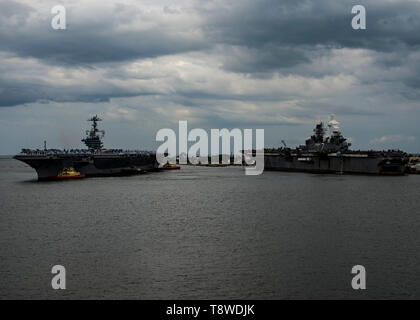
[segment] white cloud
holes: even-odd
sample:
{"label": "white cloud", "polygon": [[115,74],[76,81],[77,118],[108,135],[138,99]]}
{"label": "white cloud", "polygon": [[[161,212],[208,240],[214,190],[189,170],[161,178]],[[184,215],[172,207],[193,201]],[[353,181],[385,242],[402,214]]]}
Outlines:
{"label": "white cloud", "polygon": [[412,142],[416,141],[416,137],[414,136],[406,136],[398,134],[399,135],[387,135],[372,139],[370,143],[375,146],[394,145],[397,143],[406,142]]}

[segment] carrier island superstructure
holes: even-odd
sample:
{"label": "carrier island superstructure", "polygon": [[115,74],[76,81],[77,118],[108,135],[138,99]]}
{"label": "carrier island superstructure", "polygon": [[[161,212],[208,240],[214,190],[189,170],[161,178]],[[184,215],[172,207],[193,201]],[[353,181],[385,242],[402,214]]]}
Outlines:
{"label": "carrier island superstructure", "polygon": [[21,153],[13,157],[27,164],[36,170],[39,180],[55,179],[62,177],[61,172],[71,169],[87,177],[97,176],[127,175],[156,170],[158,166],[155,153],[146,151],[126,151],[118,149],[104,149],[102,140],[105,134],[103,130],[98,130],[98,122],[102,121],[97,115],[87,120],[93,123],[91,129],[86,131],[86,137],[82,140],[88,149],[77,149],[67,150],[47,149],[45,145],[44,150],[37,150],[23,149]]}
{"label": "carrier island superstructure", "polygon": [[406,161],[406,154],[398,150],[376,151],[371,150],[365,151],[356,151],[350,150],[351,144],[341,135],[340,124],[331,114],[328,124],[329,132],[329,136],[326,135],[326,131],[324,125],[321,121],[317,123],[312,136],[306,140],[305,144],[293,149],[286,146],[276,149],[265,149],[264,160],[266,170],[290,171],[320,173],[364,174],[381,175],[403,175],[405,171]]}

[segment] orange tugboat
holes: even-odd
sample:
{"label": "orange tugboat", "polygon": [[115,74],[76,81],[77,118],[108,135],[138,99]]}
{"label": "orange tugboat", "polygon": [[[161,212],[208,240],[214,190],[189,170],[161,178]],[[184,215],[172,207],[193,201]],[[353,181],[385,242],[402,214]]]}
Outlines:
{"label": "orange tugboat", "polygon": [[73,168],[64,168],[57,176],[56,178],[59,179],[77,179],[84,178],[85,176],[85,174],[80,174],[82,173],[78,172]]}
{"label": "orange tugboat", "polygon": [[168,164],[163,165],[161,169],[164,170],[176,170],[181,169],[181,167],[177,165],[173,164],[172,164],[166,163]]}

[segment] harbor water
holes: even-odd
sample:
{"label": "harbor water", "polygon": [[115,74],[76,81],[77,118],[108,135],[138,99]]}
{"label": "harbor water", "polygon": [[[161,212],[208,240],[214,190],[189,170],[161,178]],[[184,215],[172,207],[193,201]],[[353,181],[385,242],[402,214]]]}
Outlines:
{"label": "harbor water", "polygon": [[[242,167],[203,167],[185,166],[177,170],[126,177],[95,178],[55,182],[36,182],[36,171],[15,160],[5,157],[0,159],[0,299],[273,299],[309,299],[420,298],[420,175],[393,177],[326,175],[295,173],[267,172],[260,176],[246,176]],[[367,270],[367,290],[356,291],[351,288],[351,268],[362,264]],[[51,267],[62,264],[67,270],[67,290],[51,289]]]}

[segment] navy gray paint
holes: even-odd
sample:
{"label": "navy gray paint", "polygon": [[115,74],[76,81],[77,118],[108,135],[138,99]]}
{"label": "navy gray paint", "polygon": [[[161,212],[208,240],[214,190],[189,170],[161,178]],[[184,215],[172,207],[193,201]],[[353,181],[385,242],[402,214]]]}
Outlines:
{"label": "navy gray paint", "polygon": [[339,124],[332,116],[328,124],[330,131],[330,136],[325,137],[325,131],[323,123],[319,122],[314,130],[314,135],[307,139],[305,144],[295,149],[291,149],[287,147],[276,149],[265,149],[265,170],[292,171],[319,173],[363,174],[390,175],[401,175],[405,174],[406,154],[400,150],[376,151],[352,151],[348,148],[352,145],[341,135]]}
{"label": "navy gray paint", "polygon": [[26,163],[36,170],[39,180],[55,179],[60,172],[65,168],[73,168],[88,177],[97,176],[128,175],[151,171],[157,169],[158,165],[155,152],[139,151],[127,151],[112,149],[103,149],[103,144],[101,139],[106,132],[99,130],[97,122],[102,120],[96,116],[87,120],[92,122],[92,126],[91,130],[86,132],[86,138],[82,140],[89,149],[87,150],[57,150],[53,149],[35,150],[23,149],[21,153],[13,158]]}

